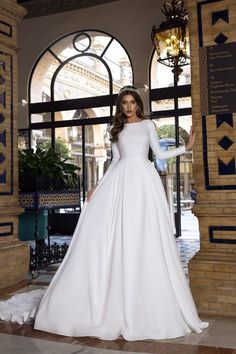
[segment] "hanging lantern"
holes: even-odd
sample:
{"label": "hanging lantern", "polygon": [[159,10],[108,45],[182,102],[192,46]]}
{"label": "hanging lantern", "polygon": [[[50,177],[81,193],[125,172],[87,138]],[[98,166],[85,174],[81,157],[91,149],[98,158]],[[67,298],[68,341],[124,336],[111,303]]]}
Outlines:
{"label": "hanging lantern", "polygon": [[188,21],[186,8],[184,8],[184,2],[181,0],[173,0],[170,2],[165,2],[163,6],[162,11],[166,17],[166,20],[162,22],[158,29],[154,26],[153,26],[151,35],[153,44],[155,46],[158,58],[157,61],[169,67],[173,68],[172,70],[176,82],[178,81],[179,77],[183,70],[181,67],[190,63],[190,57],[188,52],[188,48],[189,36],[187,25]]}

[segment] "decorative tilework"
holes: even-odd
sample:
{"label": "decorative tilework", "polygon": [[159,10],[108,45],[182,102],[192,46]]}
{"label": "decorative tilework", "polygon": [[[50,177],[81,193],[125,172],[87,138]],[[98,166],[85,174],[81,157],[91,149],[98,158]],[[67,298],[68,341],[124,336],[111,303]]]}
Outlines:
{"label": "decorative tilework", "polygon": [[11,222],[7,222],[5,223],[0,223],[0,237],[9,236],[13,235],[13,223]]}
{"label": "decorative tilework", "polygon": [[[217,137],[218,145],[225,150],[229,149],[235,139],[225,136],[220,136],[220,129],[219,132],[219,136],[211,135],[211,130],[208,131],[208,122],[210,121],[211,127],[214,126],[210,120],[215,119],[216,121],[216,128],[218,128],[224,123],[228,124],[230,127],[234,127],[233,114],[232,112],[224,114],[216,114],[215,118],[207,112],[202,109],[202,126],[203,148],[204,173],[205,177],[205,186],[207,190],[236,190],[236,175],[235,159],[233,154],[230,161],[224,162],[220,155],[219,148],[211,146],[211,150],[209,150],[208,143],[208,136],[211,140]],[[212,11],[215,7],[208,4],[223,3],[223,0],[205,0],[198,2],[197,7],[198,24],[199,44],[200,49],[204,51],[206,47],[203,40],[205,33],[202,32],[206,30],[207,34],[209,34],[209,27],[210,25],[214,26],[220,19],[226,23],[229,23],[229,13],[228,9],[223,9],[219,11]],[[222,32],[215,37],[215,41],[216,45],[225,43],[229,38]],[[205,6],[207,6],[207,16],[211,15],[211,22],[208,27],[204,28],[203,21],[203,11],[205,10]],[[216,165],[218,170],[218,177],[215,169]],[[223,176],[228,175],[227,179]],[[214,162],[214,156],[215,158],[215,165]],[[209,45],[207,41],[207,45]]]}
{"label": "decorative tilework", "polygon": [[223,139],[222,137],[218,143],[224,150],[228,150],[232,145],[235,142],[229,138],[230,137],[224,136]]}
{"label": "decorative tilework", "polygon": [[214,25],[217,21],[221,19],[222,20],[228,23],[229,23],[229,12],[228,10],[225,10],[221,11],[217,11],[212,13],[212,25]]}
{"label": "decorative tilework", "polygon": [[19,203],[22,208],[30,209],[34,209],[36,206],[36,197],[35,193],[24,193],[20,192],[19,197]]}
{"label": "decorative tilework", "polygon": [[232,158],[229,163],[225,163],[220,159],[218,159],[218,171],[219,175],[234,175],[236,172],[235,162],[235,158]]}
{"label": "decorative tilework", "polygon": [[217,128],[221,126],[224,122],[228,124],[228,125],[232,127],[234,126],[233,121],[233,114],[231,113],[226,113],[224,114],[216,114],[216,124]]}
{"label": "decorative tilework", "polygon": [[6,145],[6,130],[5,130],[1,133],[0,134],[0,143],[4,145],[5,147]]}
{"label": "decorative tilework", "polygon": [[56,208],[65,207],[79,207],[80,205],[80,195],[78,191],[74,192],[70,191],[62,192],[64,191],[60,192],[42,192],[38,194],[38,202],[39,208],[46,208],[48,209],[58,207]]}
{"label": "decorative tilework", "polygon": [[21,207],[28,209],[36,209],[34,208],[43,209],[63,208],[70,207],[80,207],[80,192],[76,190],[70,191],[55,191],[51,192],[45,191],[34,193],[35,192],[29,193],[19,193],[19,202]]}
{"label": "decorative tilework", "polygon": [[202,47],[203,45],[203,36],[202,19],[202,10],[203,6],[208,5],[208,4],[213,3],[222,2],[222,0],[203,0],[205,1],[198,2],[197,7],[198,25],[199,43],[199,47]]}
{"label": "decorative tilework", "polygon": [[[212,243],[217,243],[232,244],[236,244],[236,226],[209,226],[209,241]],[[220,234],[221,237],[220,237],[216,234]]]}
{"label": "decorative tilework", "polygon": [[0,154],[0,164],[1,164],[5,161],[5,157],[1,152]]}
{"label": "decorative tilework", "polygon": [[9,24],[3,21],[0,21],[0,33],[7,36],[12,37],[12,26]]}
{"label": "decorative tilework", "polygon": [[[13,159],[13,96],[13,56],[9,53],[0,51],[0,111],[1,109],[0,118],[0,147],[1,151],[0,160],[1,167],[0,182],[0,195],[13,195],[13,176],[14,172]],[[6,88],[6,81],[9,86]],[[0,25],[0,32],[1,30],[1,23]]]}
{"label": "decorative tilework", "polygon": [[5,91],[1,93],[0,96],[0,104],[3,105],[4,108],[6,108],[6,95]]}
{"label": "decorative tilework", "polygon": [[220,33],[220,34],[216,36],[214,41],[216,42],[214,43],[221,44],[225,43],[228,39],[228,37],[222,33]]}
{"label": "decorative tilework", "polygon": [[5,80],[3,76],[1,74],[0,76],[0,84],[1,86],[4,82],[5,84]]}
{"label": "decorative tilework", "polygon": [[202,93],[201,99],[201,103],[200,101],[201,107],[201,112],[206,115],[208,112],[209,103],[208,100],[208,85],[207,74],[208,76],[207,69],[207,51],[205,47],[201,47],[199,51],[200,57],[201,66],[200,75],[201,95]]}
{"label": "decorative tilework", "polygon": [[5,171],[1,174],[0,175],[0,184],[5,184],[6,182],[6,171]]}
{"label": "decorative tilework", "polygon": [[[215,117],[206,116],[202,116],[202,130],[203,156],[204,168],[205,182],[205,186],[207,190],[235,190],[236,188],[236,176],[234,176],[235,165],[234,161],[231,160],[229,164],[225,164],[220,158],[216,159],[215,163],[217,166],[218,172],[219,174],[218,183],[213,183],[211,179],[211,165],[208,164],[208,135],[211,132],[207,132],[207,123],[208,121],[210,125],[211,124],[210,119],[215,120]],[[233,179],[229,180],[228,184],[225,183],[225,179],[224,178],[224,183],[220,184],[220,177],[225,175],[232,175]],[[220,135],[220,130],[219,133]]]}
{"label": "decorative tilework", "polygon": [[1,60],[0,61],[0,68],[4,70],[5,72],[5,62]]}

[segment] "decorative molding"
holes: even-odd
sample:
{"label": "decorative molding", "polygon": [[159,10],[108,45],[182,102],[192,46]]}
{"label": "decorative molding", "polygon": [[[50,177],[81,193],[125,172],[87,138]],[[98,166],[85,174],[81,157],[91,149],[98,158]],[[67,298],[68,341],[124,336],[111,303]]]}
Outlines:
{"label": "decorative molding", "polygon": [[25,16],[27,12],[25,8],[19,5],[12,1],[6,0],[1,0],[0,5],[0,15],[1,13],[18,22],[21,21],[24,16]]}
{"label": "decorative molding", "polygon": [[26,18],[38,17],[48,15],[64,12],[76,10],[88,7],[97,6],[121,0],[57,0],[55,4],[55,0],[35,0],[27,1],[21,0],[17,0],[27,11]]}

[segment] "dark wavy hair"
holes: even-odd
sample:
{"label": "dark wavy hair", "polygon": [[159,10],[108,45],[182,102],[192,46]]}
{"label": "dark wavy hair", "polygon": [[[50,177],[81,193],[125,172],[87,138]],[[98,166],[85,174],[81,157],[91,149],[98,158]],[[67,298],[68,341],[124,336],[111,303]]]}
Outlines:
{"label": "dark wavy hair", "polygon": [[146,119],[145,115],[144,114],[144,110],[143,103],[139,95],[136,90],[138,90],[133,86],[124,86],[120,91],[120,92],[117,97],[116,104],[116,112],[112,120],[111,137],[111,142],[115,142],[118,141],[118,136],[120,132],[124,129],[124,124],[127,123],[127,118],[125,114],[123,113],[121,103],[124,96],[129,94],[132,95],[136,102],[138,106],[137,114],[138,118],[143,119],[141,120]]}

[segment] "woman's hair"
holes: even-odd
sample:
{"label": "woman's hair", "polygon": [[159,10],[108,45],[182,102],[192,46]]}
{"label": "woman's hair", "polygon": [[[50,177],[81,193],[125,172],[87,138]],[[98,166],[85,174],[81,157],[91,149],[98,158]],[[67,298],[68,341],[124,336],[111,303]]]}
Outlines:
{"label": "woman's hair", "polygon": [[132,95],[136,102],[138,106],[137,115],[140,119],[146,119],[145,115],[144,117],[144,112],[143,103],[138,93],[137,89],[133,86],[124,86],[120,91],[117,97],[116,104],[116,112],[113,118],[112,122],[111,137],[110,141],[114,142],[118,141],[118,134],[124,129],[124,125],[127,121],[127,116],[123,113],[121,105],[122,100],[124,96],[129,94]]}

